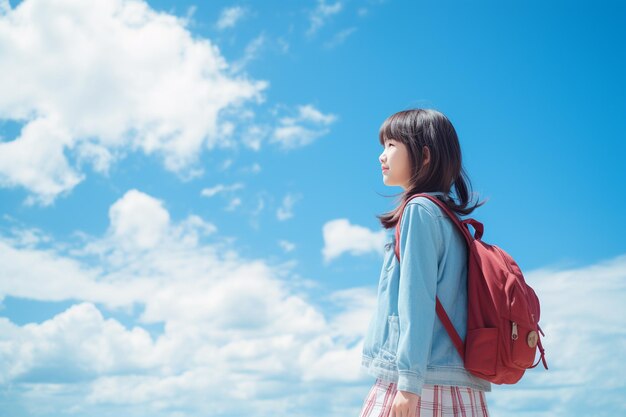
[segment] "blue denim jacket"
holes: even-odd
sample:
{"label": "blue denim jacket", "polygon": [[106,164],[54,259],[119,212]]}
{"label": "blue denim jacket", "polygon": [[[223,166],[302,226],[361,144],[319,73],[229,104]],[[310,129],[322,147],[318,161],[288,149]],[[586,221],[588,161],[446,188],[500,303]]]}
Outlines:
{"label": "blue denim jacket", "polygon": [[[363,344],[361,366],[369,375],[397,383],[397,389],[412,392],[421,395],[423,384],[464,386],[483,391],[491,391],[491,383],[469,373],[463,366],[463,362],[445,328],[436,314],[435,299],[437,295],[459,335],[464,341],[466,333],[467,305],[467,247],[462,235],[453,222],[436,204],[424,197],[416,197],[406,205],[401,221],[400,250],[400,265],[394,254],[395,228],[388,229],[383,263],[378,284],[377,306],[369,324]],[[443,193],[429,192],[430,196]]]}

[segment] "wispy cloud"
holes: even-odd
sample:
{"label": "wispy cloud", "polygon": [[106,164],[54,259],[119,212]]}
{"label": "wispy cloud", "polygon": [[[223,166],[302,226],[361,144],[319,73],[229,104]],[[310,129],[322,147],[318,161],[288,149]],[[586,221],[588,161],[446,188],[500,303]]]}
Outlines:
{"label": "wispy cloud", "polygon": [[306,33],[308,37],[315,34],[326,22],[330,17],[340,12],[343,8],[342,3],[338,1],[332,4],[326,4],[325,0],[318,0],[317,5],[314,10],[312,10],[309,16],[310,25]]}
{"label": "wispy cloud", "polygon": [[229,169],[232,165],[234,161],[231,158],[225,159],[219,168],[223,171]]}
{"label": "wispy cloud", "polygon": [[246,67],[247,64],[258,57],[261,49],[266,42],[266,37],[264,33],[261,33],[247,44],[244,50],[244,54],[239,60],[235,61],[231,64],[231,68],[233,72],[239,72]]}
{"label": "wispy cloud", "polygon": [[233,27],[247,14],[247,10],[240,6],[234,6],[222,10],[218,19],[216,26],[218,30],[222,30]]}
{"label": "wispy cloud", "polygon": [[294,243],[286,240],[279,240],[278,243],[281,248],[286,252],[290,252],[294,250],[296,246]]}
{"label": "wispy cloud", "polygon": [[261,148],[263,140],[268,137],[271,132],[271,128],[267,126],[263,125],[249,125],[246,129],[246,131],[242,134],[241,141],[244,145],[251,149],[258,152]]}
{"label": "wispy cloud", "polygon": [[372,252],[382,254],[386,235],[386,230],[373,231],[365,227],[351,224],[348,219],[337,219],[325,223],[322,229],[324,244],[322,251],[324,262],[327,263],[345,253],[349,253],[353,255],[361,255]]}
{"label": "wispy cloud", "polygon": [[3,214],[2,219],[4,223],[3,228],[7,228],[9,235],[6,239],[17,246],[24,247],[32,247],[43,244],[53,242],[55,238],[38,227],[30,227],[20,224],[19,220],[7,214]]}
{"label": "wispy cloud", "polygon": [[[87,177],[78,166],[88,162],[100,173],[106,173],[111,165],[132,150],[160,156],[166,169],[184,177],[202,175],[202,169],[195,167],[201,150],[219,145],[222,119],[217,117],[223,109],[261,100],[267,82],[234,77],[227,72],[227,63],[208,39],[196,40],[185,27],[184,19],[152,10],[145,2],[97,0],[82,2],[66,0],[28,0],[12,8],[4,2],[5,11],[0,16],[0,43],[4,46],[0,58],[0,118],[24,123],[16,140],[0,143],[0,187],[25,187],[30,193],[26,204],[51,204],[59,194],[68,192]],[[66,151],[71,148],[77,161],[71,160]]]}
{"label": "wispy cloud", "polygon": [[288,194],[283,198],[281,206],[277,209],[276,216],[279,221],[284,221],[293,217],[293,207],[296,202],[302,197],[301,194]]}
{"label": "wispy cloud", "polygon": [[311,105],[298,106],[298,113],[296,117],[284,117],[279,120],[279,126],[275,128],[270,139],[270,143],[278,143],[282,149],[287,150],[308,145],[315,141],[316,139],[330,133],[328,127],[338,119],[338,116],[331,114],[324,114]]}
{"label": "wispy cloud", "polygon": [[356,27],[350,27],[339,32],[334,35],[332,39],[324,43],[324,47],[330,49],[335,47],[345,42],[345,41],[350,35],[356,31]]}
{"label": "wispy cloud", "polygon": [[240,206],[242,202],[241,198],[237,197],[233,198],[232,198],[228,205],[225,208],[226,211],[233,211],[238,207]]}
{"label": "wispy cloud", "polygon": [[219,184],[212,187],[202,189],[201,195],[207,197],[212,197],[218,194],[218,193],[229,192],[235,191],[243,188],[244,187],[243,183],[237,183],[229,185]]}
{"label": "wispy cloud", "polygon": [[370,7],[375,7],[379,5],[381,5],[387,2],[389,0],[366,0],[364,7],[363,5],[357,8],[356,12],[357,16],[362,17],[363,17],[370,14]]}
{"label": "wispy cloud", "polygon": [[249,166],[243,167],[240,171],[244,173],[249,173],[256,174],[260,172],[261,172],[262,168],[260,164],[258,163],[254,163]]}

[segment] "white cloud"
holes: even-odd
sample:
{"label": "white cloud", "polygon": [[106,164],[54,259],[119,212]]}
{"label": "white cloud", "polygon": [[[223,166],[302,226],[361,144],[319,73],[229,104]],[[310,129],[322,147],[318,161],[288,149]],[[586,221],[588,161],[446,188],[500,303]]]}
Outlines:
{"label": "white cloud", "polygon": [[270,134],[270,130],[267,126],[255,125],[248,126],[248,127],[241,140],[247,147],[255,151],[260,151],[261,147],[262,140]]}
{"label": "white cloud", "polygon": [[310,13],[310,24],[309,28],[306,33],[309,37],[310,36],[317,32],[326,22],[330,17],[340,12],[343,7],[341,2],[339,1],[333,4],[326,4],[325,0],[318,0],[316,8]]}
{"label": "white cloud", "polygon": [[331,114],[325,115],[311,105],[306,105],[304,106],[299,106],[299,115],[297,119],[292,119],[286,118],[282,120],[286,123],[291,123],[299,121],[309,121],[323,125],[328,125],[332,123],[336,120],[336,116]]}
{"label": "white cloud", "polygon": [[15,325],[5,318],[0,318],[0,327],[8,345],[2,351],[8,360],[0,373],[0,382],[5,383],[17,377],[23,380],[39,379],[45,374],[45,379],[53,379],[77,381],[111,373],[128,372],[141,372],[159,367],[153,342],[148,332],[139,326],[127,331],[118,321],[111,319],[105,320],[99,310],[91,303],[84,302],[73,306],[51,319],[39,324],[30,323],[20,327]]}
{"label": "white cloud", "polygon": [[243,183],[235,183],[230,185],[219,184],[213,187],[205,188],[201,191],[201,195],[207,197],[211,197],[216,195],[219,193],[236,191],[244,187]]}
{"label": "white cloud", "polygon": [[17,219],[7,214],[3,214],[2,219],[8,224],[13,224],[13,226],[8,227],[8,232],[14,237],[7,237],[6,240],[15,246],[24,247],[34,247],[41,244],[48,243],[54,241],[53,236],[38,228],[25,226],[20,223]]}
{"label": "white cloud", "polygon": [[166,237],[170,223],[169,213],[163,206],[162,202],[137,190],[129,190],[122,198],[112,205],[109,211],[110,223],[110,232],[116,240],[123,244],[125,249],[143,249],[154,248]]}
{"label": "white cloud", "polygon": [[[0,318],[0,369],[1,381],[16,388],[10,399],[23,408],[44,406],[54,415],[99,415],[115,405],[124,407],[125,415],[171,415],[171,410],[185,410],[184,415],[205,415],[219,403],[223,412],[254,412],[258,415],[275,415],[277,409],[291,414],[297,407],[313,407],[318,400],[303,394],[322,380],[355,381],[363,377],[358,373],[357,344],[366,322],[350,322],[349,317],[360,317],[365,308],[358,305],[358,296],[329,296],[330,303],[337,303],[335,315],[325,315],[303,294],[301,284],[310,287],[291,272],[294,263],[271,266],[260,260],[240,259],[231,238],[216,236],[210,244],[188,237],[216,231],[196,215],[175,223],[160,200],[133,189],[111,205],[109,230],[100,238],[85,236],[79,242],[53,247],[20,248],[0,237],[0,274],[0,299],[8,296],[45,301],[76,300],[71,307],[46,321],[19,326],[5,318]],[[135,327],[124,326],[117,318],[104,319],[104,310],[137,317]],[[143,326],[163,322],[163,333],[152,336]],[[342,304],[360,309],[361,313],[345,313]],[[363,290],[364,300],[372,300],[373,290]],[[325,363],[337,366],[323,371],[314,368]]]}
{"label": "white cloud", "polygon": [[199,216],[195,215],[189,215],[186,219],[182,220],[179,224],[171,226],[170,232],[174,238],[182,242],[188,246],[195,246],[199,243],[200,237],[210,235],[216,233],[218,229],[214,224],[207,222]]}
{"label": "white cloud", "polygon": [[216,24],[216,26],[219,30],[223,30],[227,28],[232,28],[243,18],[246,13],[246,9],[240,6],[226,8],[221,11],[220,16]]}
{"label": "white cloud", "polygon": [[[7,187],[22,186],[34,193],[26,202],[29,205],[35,204],[38,198],[42,204],[50,204],[57,195],[70,190],[85,179],[85,175],[78,172],[68,164],[64,151],[65,143],[72,142],[69,134],[59,121],[51,118],[37,118],[24,126],[18,139],[7,142],[0,143],[0,186]],[[11,89],[2,87],[2,81],[12,77],[0,77],[0,90],[7,91],[7,95],[11,96]],[[8,117],[3,110],[3,93],[0,97],[0,117]],[[5,54],[0,54],[0,68],[3,68],[2,58]],[[0,71],[5,75],[10,72]]]}
{"label": "white cloud", "polygon": [[139,151],[162,158],[166,169],[188,178],[200,175],[202,171],[194,166],[202,149],[228,145],[220,134],[229,131],[222,114],[235,118],[244,111],[231,111],[253,101],[263,102],[262,91],[269,86],[267,82],[235,77],[219,50],[210,40],[194,38],[185,26],[185,19],[152,10],[145,2],[138,0],[94,0],[87,2],[67,0],[25,0],[12,9],[6,1],[0,19],[0,42],[3,46],[0,56],[0,117],[24,124],[17,138],[0,144],[0,187],[25,187],[30,193],[26,204],[51,204],[57,196],[67,193],[86,177],[79,168],[84,163],[92,164],[97,172],[106,173],[111,165],[131,152]]}
{"label": "white cloud", "polygon": [[302,196],[299,194],[287,194],[283,199],[282,204],[277,210],[276,215],[278,220],[283,221],[289,219],[293,217],[293,206]]}
{"label": "white cloud", "polygon": [[330,132],[328,126],[337,120],[338,116],[331,114],[324,114],[311,105],[298,106],[298,115],[295,117],[284,117],[279,120],[280,124],[274,131],[270,139],[270,143],[277,143],[285,150],[291,149],[308,145],[318,138]]}
{"label": "white cloud", "polygon": [[374,252],[382,254],[387,232],[382,230],[376,232],[362,226],[351,224],[348,219],[337,219],[325,223],[322,230],[324,242],[324,246],[322,252],[325,264],[344,253],[349,253],[356,256]]}
{"label": "white cloud", "polygon": [[242,201],[241,198],[237,197],[233,198],[232,198],[228,205],[225,208],[226,211],[233,211],[238,207],[240,206]]}
{"label": "white cloud", "polygon": [[257,58],[259,54],[261,49],[266,42],[266,38],[265,34],[261,33],[261,34],[249,42],[244,49],[244,53],[243,57],[236,61],[232,63],[232,69],[234,72],[238,72],[245,68],[248,63],[253,60]]}

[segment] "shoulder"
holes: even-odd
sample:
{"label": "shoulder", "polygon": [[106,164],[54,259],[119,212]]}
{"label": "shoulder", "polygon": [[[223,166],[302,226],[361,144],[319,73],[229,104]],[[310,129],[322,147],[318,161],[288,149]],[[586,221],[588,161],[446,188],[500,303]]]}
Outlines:
{"label": "shoulder", "polygon": [[[442,231],[442,217],[438,212],[438,206],[426,197],[415,197],[408,202],[404,209],[399,227],[401,247],[408,245],[423,251],[425,248],[441,248],[443,236]],[[439,251],[441,249],[432,249]]]}
{"label": "shoulder", "polygon": [[411,214],[418,212],[423,212],[431,217],[435,220],[439,219],[445,215],[437,204],[426,197],[418,196],[419,197],[412,198],[407,204],[404,210],[404,215]]}
{"label": "shoulder", "polygon": [[421,229],[427,227],[431,228],[437,224],[441,220],[443,213],[441,213],[440,209],[436,204],[425,197],[415,197],[408,202],[404,208],[401,219],[400,228],[403,230],[416,228]]}

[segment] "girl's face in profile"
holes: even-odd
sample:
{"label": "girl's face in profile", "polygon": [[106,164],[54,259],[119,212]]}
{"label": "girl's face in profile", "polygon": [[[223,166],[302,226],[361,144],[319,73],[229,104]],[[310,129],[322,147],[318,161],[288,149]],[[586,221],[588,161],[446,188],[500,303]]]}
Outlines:
{"label": "girl's face in profile", "polygon": [[409,180],[411,176],[410,164],[408,152],[405,144],[394,139],[386,139],[383,153],[378,157],[381,164],[384,184],[390,186],[400,186],[407,190]]}

